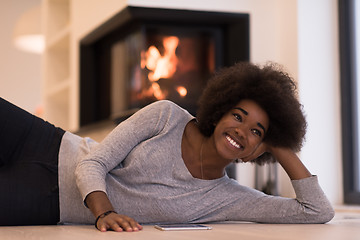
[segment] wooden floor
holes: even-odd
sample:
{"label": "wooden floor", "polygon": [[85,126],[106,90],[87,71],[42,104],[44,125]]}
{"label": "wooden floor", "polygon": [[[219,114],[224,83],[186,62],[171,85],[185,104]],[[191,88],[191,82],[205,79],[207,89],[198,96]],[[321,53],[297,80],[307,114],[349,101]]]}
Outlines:
{"label": "wooden floor", "polygon": [[145,225],[143,231],[132,233],[122,233],[110,232],[102,233],[98,231],[92,226],[87,225],[47,226],[15,227],[0,227],[0,240],[38,240],[42,239],[59,240],[77,240],[81,239],[92,240],[116,240],[120,240],[124,239],[129,240],[178,240],[182,239],[191,240],[191,239],[198,240],[256,240],[286,240],[291,239],[298,240],[329,240],[333,239],[344,240],[360,240],[360,212],[345,211],[337,212],[335,218],[330,222],[326,224],[312,224],[296,225],[240,223],[230,223],[206,224],[212,226],[212,230],[173,231],[169,232],[160,231],[149,225]]}

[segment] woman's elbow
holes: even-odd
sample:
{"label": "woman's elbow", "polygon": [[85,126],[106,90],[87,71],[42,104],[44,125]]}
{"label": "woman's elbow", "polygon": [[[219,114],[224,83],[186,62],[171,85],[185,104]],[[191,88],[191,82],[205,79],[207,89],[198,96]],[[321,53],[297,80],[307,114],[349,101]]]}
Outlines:
{"label": "woman's elbow", "polygon": [[324,211],[322,214],[321,223],[326,223],[330,221],[334,218],[335,214],[335,212],[333,208],[328,209],[325,213]]}
{"label": "woman's elbow", "polygon": [[314,215],[312,219],[311,223],[316,223],[321,224],[326,223],[330,221],[334,218],[335,214],[335,212],[331,205],[327,207],[323,208]]}

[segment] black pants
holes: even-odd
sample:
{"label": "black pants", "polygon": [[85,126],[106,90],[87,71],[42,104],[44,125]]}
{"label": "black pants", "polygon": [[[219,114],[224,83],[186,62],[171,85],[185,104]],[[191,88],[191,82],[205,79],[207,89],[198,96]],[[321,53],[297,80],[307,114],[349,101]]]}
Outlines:
{"label": "black pants", "polygon": [[59,149],[64,130],[57,128],[51,124],[27,112],[0,98],[0,225],[4,226],[15,225],[32,225],[55,224],[59,221],[59,200],[58,177],[58,157]]}

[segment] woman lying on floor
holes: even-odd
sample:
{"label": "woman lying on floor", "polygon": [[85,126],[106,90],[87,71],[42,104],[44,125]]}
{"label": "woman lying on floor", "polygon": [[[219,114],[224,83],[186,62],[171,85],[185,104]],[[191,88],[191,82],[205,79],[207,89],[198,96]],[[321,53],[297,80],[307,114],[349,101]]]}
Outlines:
{"label": "woman lying on floor", "polygon": [[[200,100],[196,118],[170,101],[159,101],[147,106],[119,125],[100,143],[64,131],[24,111],[2,99],[0,103],[0,210],[0,225],[31,225],[69,223],[95,223],[95,227],[102,231],[137,231],[142,229],[140,224],[155,223],[199,223],[228,220],[267,223],[325,223],[333,218],[335,212],[319,185],[317,177],[312,175],[295,154],[301,148],[306,130],[306,123],[301,106],[296,97],[296,88],[292,79],[276,65],[272,64],[261,67],[248,63],[239,63],[232,67],[223,69],[212,77]],[[261,163],[277,161],[289,175],[296,194],[296,199],[270,196],[256,190],[240,185],[225,174],[225,167],[235,161]]]}

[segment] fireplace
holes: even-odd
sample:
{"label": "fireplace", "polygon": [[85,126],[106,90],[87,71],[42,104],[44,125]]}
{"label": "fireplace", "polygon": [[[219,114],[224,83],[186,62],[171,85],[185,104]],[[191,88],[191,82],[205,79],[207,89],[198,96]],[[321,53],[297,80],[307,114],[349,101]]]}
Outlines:
{"label": "fireplace", "polygon": [[210,75],[220,67],[232,65],[236,62],[249,60],[249,14],[164,9],[135,7],[129,6],[93,31],[80,42],[80,125],[84,126],[104,120],[110,119],[120,122],[138,109],[156,100],[167,99],[171,100],[188,110],[191,114],[196,115],[197,101]]}

